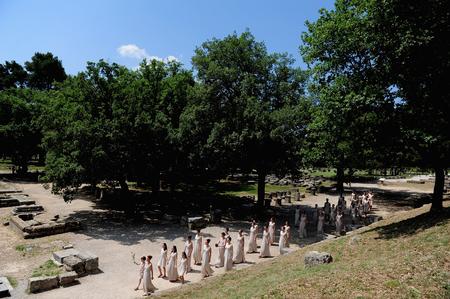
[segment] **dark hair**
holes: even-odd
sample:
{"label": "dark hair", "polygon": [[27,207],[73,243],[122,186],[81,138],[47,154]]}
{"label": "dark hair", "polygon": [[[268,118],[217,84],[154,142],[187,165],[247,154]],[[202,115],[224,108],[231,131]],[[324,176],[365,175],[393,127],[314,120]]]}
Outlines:
{"label": "dark hair", "polygon": [[143,255],[141,258],[141,261],[145,261],[146,259],[145,255],[144,257]]}
{"label": "dark hair", "polygon": [[183,251],[182,254],[182,258],[183,258],[187,259],[187,255],[186,252]]}
{"label": "dark hair", "polygon": [[172,251],[172,252],[177,253],[177,247],[174,245],[173,244]]}
{"label": "dark hair", "polygon": [[193,239],[191,238],[193,237],[189,235],[187,238],[189,240]]}
{"label": "dark hair", "polygon": [[223,238],[225,236],[225,232],[222,232],[221,235]]}
{"label": "dark hair", "polygon": [[163,243],[163,249],[166,250],[167,250],[167,244],[165,243]]}
{"label": "dark hair", "polygon": [[211,240],[209,238],[205,240],[207,241],[206,242],[209,244]]}
{"label": "dark hair", "polygon": [[151,257],[153,256],[149,255],[146,257],[150,260],[153,258]]}
{"label": "dark hair", "polygon": [[227,241],[231,241],[232,240],[231,237],[226,238],[229,240]]}
{"label": "dark hair", "polygon": [[229,227],[227,227],[226,226],[225,231],[229,231]]}

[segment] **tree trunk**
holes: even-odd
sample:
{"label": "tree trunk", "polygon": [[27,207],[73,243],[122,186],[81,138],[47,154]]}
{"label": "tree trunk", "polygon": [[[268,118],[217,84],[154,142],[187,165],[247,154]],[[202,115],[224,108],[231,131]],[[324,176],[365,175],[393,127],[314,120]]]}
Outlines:
{"label": "tree trunk", "polygon": [[157,197],[159,193],[160,189],[160,174],[159,169],[152,177],[151,183],[152,195],[155,197]]}
{"label": "tree trunk", "polygon": [[339,195],[342,196],[344,191],[344,169],[342,166],[338,166],[340,167],[337,167],[337,181],[336,190]]}
{"label": "tree trunk", "polygon": [[435,181],[433,193],[432,200],[431,212],[439,212],[443,210],[443,194],[445,179],[445,172],[443,168],[435,168]]}
{"label": "tree trunk", "polygon": [[264,206],[265,194],[265,179],[266,175],[265,171],[259,170],[258,171],[257,192],[257,202],[258,206],[262,208]]}

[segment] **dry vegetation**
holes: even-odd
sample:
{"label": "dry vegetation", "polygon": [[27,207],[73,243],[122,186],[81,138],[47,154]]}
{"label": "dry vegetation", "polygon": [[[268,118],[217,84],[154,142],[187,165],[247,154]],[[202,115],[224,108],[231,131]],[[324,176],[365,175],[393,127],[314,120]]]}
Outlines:
{"label": "dry vegetation", "polygon": [[[427,213],[429,206],[401,213],[363,229],[356,234],[308,246],[292,254],[242,270],[205,280],[200,283],[184,286],[175,290],[159,294],[163,298],[313,298],[450,298],[450,203],[446,202],[446,209],[443,216],[432,216]],[[326,251],[331,253],[335,260],[331,264],[308,269],[303,266],[304,253],[311,250]]]}

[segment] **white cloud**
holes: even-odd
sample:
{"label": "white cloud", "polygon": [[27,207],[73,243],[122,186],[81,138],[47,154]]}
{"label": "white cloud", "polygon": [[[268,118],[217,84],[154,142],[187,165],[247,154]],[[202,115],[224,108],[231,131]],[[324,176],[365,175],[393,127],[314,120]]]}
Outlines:
{"label": "white cloud", "polygon": [[134,44],[127,44],[121,46],[117,48],[117,51],[121,56],[125,57],[134,58],[140,60],[146,59],[149,61],[154,60],[166,62],[179,61],[175,56],[170,55],[165,58],[162,58],[157,56],[153,56],[149,55],[145,49],[141,48]]}

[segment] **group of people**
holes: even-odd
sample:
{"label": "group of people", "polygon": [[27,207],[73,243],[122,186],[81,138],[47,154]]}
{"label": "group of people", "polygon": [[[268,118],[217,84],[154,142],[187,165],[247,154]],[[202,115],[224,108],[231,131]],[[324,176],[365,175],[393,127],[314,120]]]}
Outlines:
{"label": "group of people", "polygon": [[[192,265],[200,265],[203,278],[210,276],[214,273],[212,266],[219,268],[224,267],[225,271],[231,270],[234,264],[245,263],[245,242],[243,230],[239,230],[236,240],[236,251],[234,248],[230,234],[229,228],[226,228],[215,245],[218,249],[218,255],[215,264],[211,264],[212,252],[211,243],[211,239],[204,239],[200,230],[198,230],[193,240],[192,236],[188,236],[184,245],[184,249],[181,254],[181,258],[178,263],[178,250],[174,244],[169,254],[167,244],[163,242],[158,261],[156,265],[159,273],[158,278],[166,278],[171,282],[181,281],[181,283],[185,283],[185,275],[192,270]],[[139,274],[139,281],[135,290],[138,290],[142,282],[145,297],[156,290],[152,282],[154,276],[152,260],[152,256],[143,256],[141,260]],[[273,216],[267,225],[264,226],[262,234],[262,241],[259,253],[259,258],[271,257],[270,247],[275,244],[275,222]],[[281,228],[278,245],[280,254],[285,254],[289,246],[290,234],[290,227],[287,221]],[[253,219],[250,229],[247,254],[258,253],[258,226]]]}
{"label": "group of people", "polygon": [[310,220],[317,229],[317,235],[321,235],[324,234],[324,224],[330,225],[334,224],[336,228],[335,231],[338,236],[342,233],[344,226],[343,219],[344,215],[350,215],[352,220],[352,224],[355,224],[362,219],[366,218],[368,213],[372,210],[374,195],[371,191],[364,192],[360,195],[357,195],[354,190],[351,195],[351,201],[349,206],[343,196],[339,197],[337,205],[330,203],[327,197],[322,209],[316,204],[311,215],[308,216],[305,210],[296,209],[295,218],[295,225],[299,227],[299,238],[307,238],[307,232],[306,225]]}

